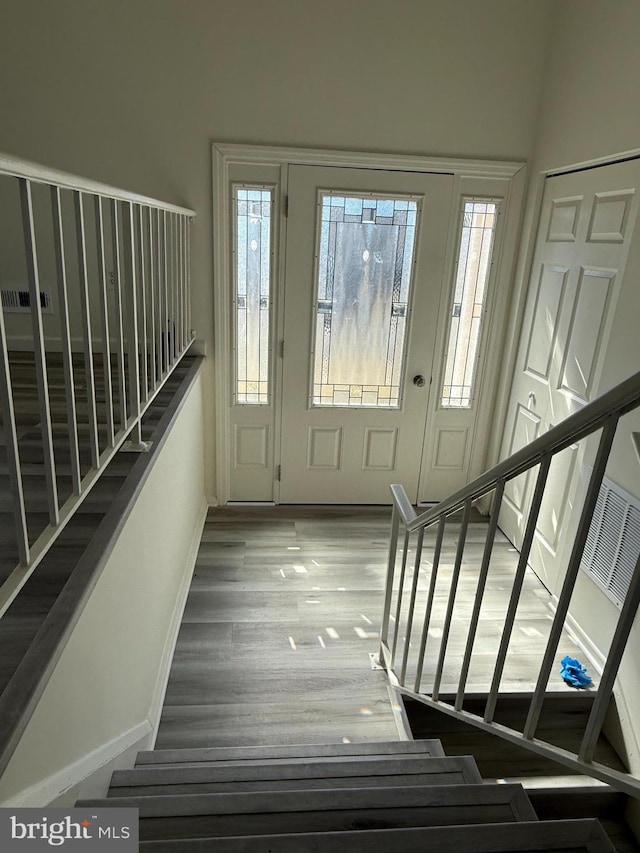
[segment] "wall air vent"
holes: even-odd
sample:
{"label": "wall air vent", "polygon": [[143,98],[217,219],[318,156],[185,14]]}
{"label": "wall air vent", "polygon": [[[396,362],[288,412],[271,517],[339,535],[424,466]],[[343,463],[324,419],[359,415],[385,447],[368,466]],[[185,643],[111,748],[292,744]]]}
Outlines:
{"label": "wall air vent", "polygon": [[[1,293],[2,307],[6,313],[29,313],[31,306],[31,296],[29,290],[19,289],[2,289]],[[52,301],[50,292],[45,290],[40,290],[40,299],[41,311],[44,313],[53,313]]]}
{"label": "wall air vent", "polygon": [[582,558],[581,567],[603,590],[618,608],[622,607],[640,551],[640,502],[606,477],[602,483]]}

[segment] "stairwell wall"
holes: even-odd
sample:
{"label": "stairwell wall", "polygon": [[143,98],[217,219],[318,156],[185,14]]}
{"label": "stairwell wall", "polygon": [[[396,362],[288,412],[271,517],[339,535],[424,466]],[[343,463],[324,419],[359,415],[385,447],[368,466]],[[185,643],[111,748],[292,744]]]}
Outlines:
{"label": "stairwell wall", "polygon": [[0,150],[193,209],[197,212],[192,238],[193,324],[207,351],[205,413],[207,425],[206,466],[208,494],[213,496],[215,484],[212,260],[211,141],[223,141],[525,161],[531,154],[545,55],[551,0],[446,0],[376,0],[324,0],[235,0],[126,0],[4,0],[0,44],[0,72],[5,83],[0,94]]}
{"label": "stairwell wall", "polygon": [[129,749],[152,748],[159,720],[170,665],[207,509],[202,461],[204,452],[203,407],[203,374],[201,370],[183,405],[112,550],[101,575],[8,766],[0,782],[0,801],[3,805],[40,806],[53,800]]}

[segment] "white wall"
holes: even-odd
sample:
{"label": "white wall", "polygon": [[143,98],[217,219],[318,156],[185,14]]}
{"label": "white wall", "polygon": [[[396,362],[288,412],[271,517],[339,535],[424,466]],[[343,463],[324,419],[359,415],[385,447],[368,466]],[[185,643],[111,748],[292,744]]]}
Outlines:
{"label": "white wall", "polygon": [[[550,0],[269,0],[4,0],[0,33],[0,71],[3,80],[0,116],[0,150],[198,210],[193,237],[194,321],[198,337],[206,340],[211,353],[213,338],[211,247],[211,140],[216,140],[524,160],[530,157],[545,55]],[[214,436],[212,394],[206,396],[207,435]],[[213,486],[213,440],[208,442],[208,483]],[[212,389],[214,372],[208,364],[207,383]]]}
{"label": "white wall", "polygon": [[638,72],[638,46],[640,42],[640,6],[636,0],[563,0],[556,4],[551,28],[547,71],[535,152],[535,164],[541,169],[555,168],[562,165],[578,163],[640,147],[640,112],[637,108],[640,94],[640,76]]}
{"label": "white wall", "polygon": [[206,508],[202,465],[203,443],[203,376],[201,372],[176,420],[106,564],[102,574],[70,638],[33,715],[0,782],[0,802],[6,805],[39,806],[48,802],[133,745],[150,749],[159,720],[167,674],[200,539]]}

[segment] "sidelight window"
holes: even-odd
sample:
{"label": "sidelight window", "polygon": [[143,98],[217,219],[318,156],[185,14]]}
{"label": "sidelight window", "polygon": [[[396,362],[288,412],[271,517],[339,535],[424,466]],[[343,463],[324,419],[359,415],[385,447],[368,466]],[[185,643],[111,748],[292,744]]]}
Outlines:
{"label": "sidelight window", "polygon": [[490,199],[466,198],[463,205],[454,292],[450,308],[450,321],[441,406],[445,408],[470,408],[472,403],[483,315],[485,309],[493,243],[498,212],[498,201]]}
{"label": "sidelight window", "polygon": [[269,187],[257,187],[242,185],[233,188],[234,218],[233,254],[234,294],[233,302],[234,320],[235,402],[239,404],[269,404],[269,379],[271,342],[270,335],[271,291],[272,221],[273,189]]}

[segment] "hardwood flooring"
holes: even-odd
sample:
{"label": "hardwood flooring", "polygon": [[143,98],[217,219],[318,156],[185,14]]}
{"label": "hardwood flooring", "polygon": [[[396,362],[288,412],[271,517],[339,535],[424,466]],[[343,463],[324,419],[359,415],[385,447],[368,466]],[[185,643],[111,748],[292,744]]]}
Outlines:
{"label": "hardwood flooring", "polygon": [[[385,582],[390,509],[386,507],[264,507],[234,506],[209,510],[169,679],[156,749],[379,740],[399,738],[385,673],[371,668],[370,653],[377,653]],[[549,595],[533,573],[527,573],[502,687],[516,692],[532,689],[551,620]],[[518,555],[504,536],[497,537],[470,675],[469,687],[478,691],[487,689]],[[470,526],[450,641],[443,691],[456,687],[486,528],[481,519]],[[455,521],[448,525],[427,650],[424,687],[433,674],[446,604],[445,584],[453,566],[458,527]],[[565,634],[559,652],[585,658],[572,639]],[[421,572],[417,596],[423,610],[428,574]],[[569,690],[555,671],[548,689]],[[413,666],[419,637],[413,632],[408,670]],[[409,568],[405,587],[408,591],[413,571]],[[428,543],[423,556],[429,558]]]}

